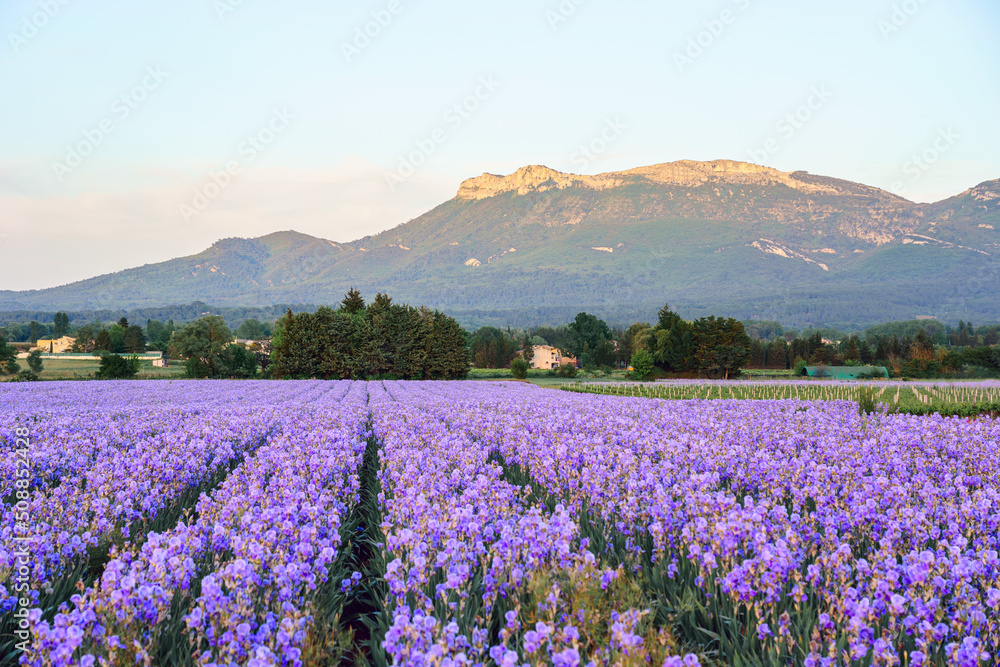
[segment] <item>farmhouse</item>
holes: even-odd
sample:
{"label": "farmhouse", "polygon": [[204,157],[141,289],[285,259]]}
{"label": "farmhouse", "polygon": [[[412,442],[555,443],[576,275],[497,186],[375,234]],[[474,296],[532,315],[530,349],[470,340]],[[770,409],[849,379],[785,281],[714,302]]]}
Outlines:
{"label": "farmhouse", "polygon": [[577,365],[577,359],[573,357],[567,357],[562,355],[559,349],[548,345],[535,345],[533,348],[533,356],[530,363],[530,368],[547,369],[555,369],[564,364]]}
{"label": "farmhouse", "polygon": [[57,339],[41,339],[37,340],[35,346],[30,349],[34,350],[38,350],[42,352],[63,353],[68,351],[73,345],[76,339],[67,335]]}

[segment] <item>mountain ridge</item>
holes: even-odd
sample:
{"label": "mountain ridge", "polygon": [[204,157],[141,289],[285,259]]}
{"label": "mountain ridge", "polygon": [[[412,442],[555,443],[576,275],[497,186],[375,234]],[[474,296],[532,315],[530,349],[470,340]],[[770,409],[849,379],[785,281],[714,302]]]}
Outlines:
{"label": "mountain ridge", "polygon": [[919,204],[871,186],[801,171],[789,172],[728,160],[681,161],[589,176],[563,173],[540,165],[528,165],[506,176],[487,174],[463,181],[454,197],[422,215],[386,231],[349,242],[334,241],[287,230],[252,239],[222,238],[204,252],[44,290],[0,293],[0,310],[167,305],[198,300],[221,306],[284,303],[335,303],[351,285],[453,312],[476,311],[558,312],[576,308],[640,317],[667,300],[692,313],[712,312],[796,322],[864,323],[930,313],[949,318],[1000,319],[990,280],[1000,284],[1000,180],[985,181],[941,202]]}
{"label": "mountain ridge", "polygon": [[[903,201],[907,200],[869,186],[827,177],[813,177],[805,171],[785,172],[769,167],[731,160],[720,159],[704,162],[685,160],[592,175],[583,175],[561,172],[542,165],[528,165],[507,176],[485,173],[481,176],[468,179],[461,184],[456,197],[462,199],[481,199],[512,191],[522,195],[532,192],[542,192],[552,189],[580,186],[598,190],[611,189],[643,178],[652,183],[684,187],[695,187],[709,183],[737,185],[768,185],[781,184],[807,193],[828,194],[845,194],[860,188],[870,193],[879,192]],[[838,189],[838,183],[851,187]]]}

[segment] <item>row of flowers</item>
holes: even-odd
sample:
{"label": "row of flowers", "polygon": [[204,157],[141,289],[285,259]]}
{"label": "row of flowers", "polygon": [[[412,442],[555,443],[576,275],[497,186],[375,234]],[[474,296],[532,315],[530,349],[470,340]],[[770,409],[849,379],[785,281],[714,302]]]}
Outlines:
{"label": "row of flowers", "polygon": [[870,661],[874,664],[988,664],[1000,651],[1000,562],[1000,423],[899,415],[860,416],[855,403],[782,401],[662,401],[569,394],[532,400],[525,389],[493,386],[485,397],[466,390],[450,402],[466,435],[500,452],[505,460],[529,470],[533,481],[571,510],[574,520],[597,516],[607,544],[627,545],[633,565],[652,571],[651,580],[687,579],[698,586],[716,617],[743,618],[743,635],[756,635],[755,651],[813,665]]}
{"label": "row of flowers", "polygon": [[[16,538],[30,537],[33,580],[41,590],[49,589],[62,574],[75,571],[93,550],[121,546],[146,534],[156,519],[195,500],[199,491],[225,475],[237,462],[260,446],[285,418],[285,403],[307,399],[317,388],[306,385],[255,385],[251,391],[236,387],[224,392],[192,382],[172,389],[161,383],[122,384],[123,397],[100,388],[84,402],[79,395],[79,383],[55,383],[59,391],[48,389],[52,405],[24,393],[14,394],[15,412],[24,407],[20,424],[34,424],[29,455],[35,483],[22,500],[13,499],[2,507],[3,521],[0,525],[0,583],[8,577],[15,563]],[[45,405],[47,410],[32,414],[31,405]],[[76,400],[55,400],[55,396],[76,396]],[[181,397],[175,403],[170,400],[171,393]]]}
{"label": "row of flowers", "polygon": [[[51,621],[44,620],[41,608],[29,612],[33,643],[22,664],[36,665],[110,665],[165,664],[178,655],[201,664],[299,665],[312,625],[311,610],[317,588],[326,581],[341,544],[340,528],[344,517],[358,499],[358,469],[368,433],[365,386],[339,383],[330,385],[290,385],[281,402],[273,405],[282,415],[267,443],[237,466],[217,489],[200,497],[190,524],[184,520],[165,532],[147,534],[141,545],[115,549],[98,580],[73,598]],[[234,388],[231,400],[241,401]]]}
{"label": "row of flowers", "polygon": [[[655,657],[657,664],[681,664],[682,657],[671,656],[672,640],[652,631],[645,646],[641,633],[648,628],[648,610],[630,606],[626,572],[602,567],[580,536],[579,527],[566,507],[542,505],[505,477],[504,467],[474,419],[485,410],[495,414],[504,398],[529,398],[518,385],[398,382],[372,389],[370,402],[375,432],[383,444],[382,477],[388,589],[387,609],[393,620],[383,646],[397,665],[523,665],[646,664]],[[686,664],[698,664],[692,654]]]}

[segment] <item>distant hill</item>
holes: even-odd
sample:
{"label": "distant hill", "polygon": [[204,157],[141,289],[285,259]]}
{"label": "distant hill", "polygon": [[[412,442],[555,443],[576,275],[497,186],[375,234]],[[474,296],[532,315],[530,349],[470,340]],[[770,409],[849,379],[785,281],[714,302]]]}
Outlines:
{"label": "distant hill", "polygon": [[1000,303],[995,296],[1000,279],[1000,181],[986,182],[944,201],[922,205],[870,186],[801,172],[788,173],[747,163],[720,160],[709,162],[684,161],[592,176],[566,174],[540,166],[527,166],[508,176],[486,174],[463,182],[456,196],[420,217],[377,235],[344,244],[286,230],[255,239],[225,238],[201,253],[45,290],[0,293],[1,311],[153,307],[199,300],[218,306],[261,306],[279,303],[335,303],[352,284],[368,296],[384,290],[403,301],[436,307],[469,319],[528,324],[560,322],[583,308],[621,322],[648,318],[667,300],[687,316],[715,313],[780,321],[789,324],[863,325],[932,314],[943,320],[1000,320]]}

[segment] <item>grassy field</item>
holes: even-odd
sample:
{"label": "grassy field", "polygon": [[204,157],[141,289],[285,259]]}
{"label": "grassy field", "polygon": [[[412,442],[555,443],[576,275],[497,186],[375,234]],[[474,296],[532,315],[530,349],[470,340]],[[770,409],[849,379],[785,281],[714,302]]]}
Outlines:
{"label": "grassy field", "polygon": [[847,400],[856,401],[867,395],[890,410],[915,414],[969,415],[1000,412],[1000,382],[959,382],[941,383],[881,382],[847,383],[815,381],[735,382],[692,382],[636,383],[607,383],[571,384],[561,387],[566,390],[599,394],[675,400],[703,399],[766,400],[788,399],[811,400]]}
{"label": "grassy field", "polygon": [[[527,381],[540,386],[559,386],[571,384],[582,384],[596,382],[626,382],[625,371],[615,371],[607,374],[601,373],[594,377],[588,376],[584,371],[579,370],[577,376],[573,378],[560,377],[548,370],[538,369],[532,369],[528,371]],[[475,368],[470,370],[468,380],[515,380],[510,369],[485,369]]]}
{"label": "grassy field", "polygon": [[[92,379],[99,368],[99,360],[72,361],[57,359],[45,359],[43,370],[39,375],[42,380],[77,380]],[[624,372],[602,374],[598,377],[587,377],[581,370],[576,378],[563,378],[556,376],[545,370],[529,370],[527,381],[542,386],[558,386],[574,383],[580,384],[591,382],[622,382],[626,380]],[[140,372],[135,379],[181,378],[184,373],[184,361],[168,360],[168,366],[164,368],[152,367],[152,360],[143,360]],[[472,369],[467,379],[474,380],[514,380],[510,369]],[[24,360],[20,360],[22,367],[26,367]]]}
{"label": "grassy field", "polygon": [[796,377],[794,370],[790,369],[742,369],[743,375],[753,378],[791,378]]}
{"label": "grassy field", "polygon": [[[100,366],[100,360],[78,360],[44,359],[43,364],[43,369],[39,376],[43,380],[74,380],[93,379]],[[168,365],[162,368],[154,367],[151,360],[143,360],[137,379],[179,378],[184,374],[184,363],[180,361],[168,361]],[[25,362],[21,360],[22,367],[26,367]]]}

